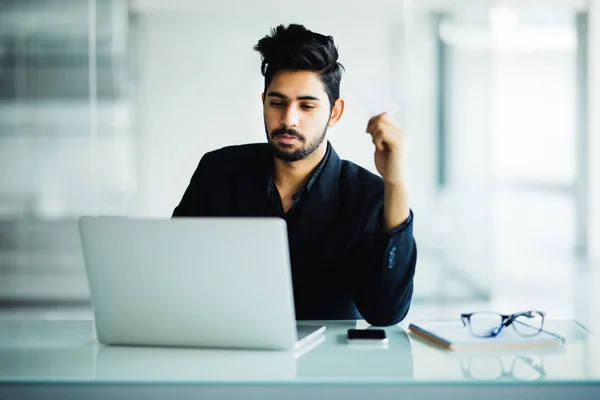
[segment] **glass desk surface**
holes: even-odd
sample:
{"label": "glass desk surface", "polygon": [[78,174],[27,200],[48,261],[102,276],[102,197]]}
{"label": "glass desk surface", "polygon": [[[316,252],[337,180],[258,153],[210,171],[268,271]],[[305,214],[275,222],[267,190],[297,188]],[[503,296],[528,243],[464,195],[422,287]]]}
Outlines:
{"label": "glass desk surface", "polygon": [[545,328],[561,335],[567,340],[562,348],[544,348],[486,352],[478,351],[453,351],[442,349],[414,335],[407,329],[408,321],[386,329],[389,340],[388,346],[354,346],[346,344],[346,331],[350,328],[365,326],[363,321],[330,321],[310,322],[327,325],[327,330],[322,337],[299,352],[213,349],[105,346],[97,343],[93,321],[0,321],[0,383],[64,382],[123,383],[228,383],[266,383],[287,384],[310,383],[394,384],[417,383],[528,383],[600,383],[600,344],[595,336],[574,320],[556,320],[548,319]]}

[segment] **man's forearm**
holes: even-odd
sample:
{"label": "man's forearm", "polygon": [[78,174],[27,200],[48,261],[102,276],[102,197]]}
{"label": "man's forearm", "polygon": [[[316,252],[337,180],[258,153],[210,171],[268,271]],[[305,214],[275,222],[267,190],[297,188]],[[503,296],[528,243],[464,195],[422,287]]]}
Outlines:
{"label": "man's forearm", "polygon": [[416,245],[413,235],[413,225],[410,221],[402,229],[398,230],[391,235],[382,232],[380,235],[376,235],[377,239],[366,247],[364,242],[348,255],[349,259],[348,264],[354,265],[353,270],[357,272],[354,278],[354,300],[358,310],[365,320],[372,325],[387,326],[400,322],[406,315],[410,306],[413,288],[413,278],[416,264],[417,252]]}
{"label": "man's forearm", "polygon": [[410,215],[410,210],[407,191],[405,184],[399,184],[385,183],[384,207],[383,214],[383,228],[386,232],[390,232],[406,221]]}

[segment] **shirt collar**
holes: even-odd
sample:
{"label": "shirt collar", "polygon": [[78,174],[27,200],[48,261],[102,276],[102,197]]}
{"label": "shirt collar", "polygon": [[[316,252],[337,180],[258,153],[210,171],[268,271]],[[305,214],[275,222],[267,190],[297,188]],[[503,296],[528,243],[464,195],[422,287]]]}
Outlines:
{"label": "shirt collar", "polygon": [[[317,166],[307,184],[296,192],[293,197],[296,198],[306,191],[309,193],[328,161],[331,151],[331,143],[327,142],[326,154]],[[267,193],[270,194],[275,186],[274,177],[274,163],[272,163],[269,171],[269,175],[267,185]]]}

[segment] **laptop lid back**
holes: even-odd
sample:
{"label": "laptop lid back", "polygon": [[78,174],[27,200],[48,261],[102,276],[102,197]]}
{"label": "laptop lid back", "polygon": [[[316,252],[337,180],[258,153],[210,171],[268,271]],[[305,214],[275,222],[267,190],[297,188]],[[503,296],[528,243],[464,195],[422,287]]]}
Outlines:
{"label": "laptop lid back", "polygon": [[286,225],[280,218],[178,218],[166,220],[117,217],[81,217],[79,223],[84,257],[94,312],[98,341],[108,344],[223,347],[236,348],[293,349],[297,337]]}

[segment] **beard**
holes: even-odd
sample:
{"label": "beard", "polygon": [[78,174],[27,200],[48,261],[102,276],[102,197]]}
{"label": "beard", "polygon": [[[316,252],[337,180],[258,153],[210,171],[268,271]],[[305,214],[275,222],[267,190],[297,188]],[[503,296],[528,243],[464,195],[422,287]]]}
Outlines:
{"label": "beard", "polygon": [[[273,153],[276,158],[286,162],[292,162],[304,159],[312,154],[323,142],[326,136],[327,128],[327,124],[325,127],[321,135],[320,135],[310,142],[308,144],[305,136],[293,129],[280,128],[273,131],[269,134],[265,123],[265,131],[267,136],[267,140]],[[287,135],[295,137],[301,143],[301,147],[293,150],[292,145],[281,143],[275,143],[274,139],[282,135]]]}

